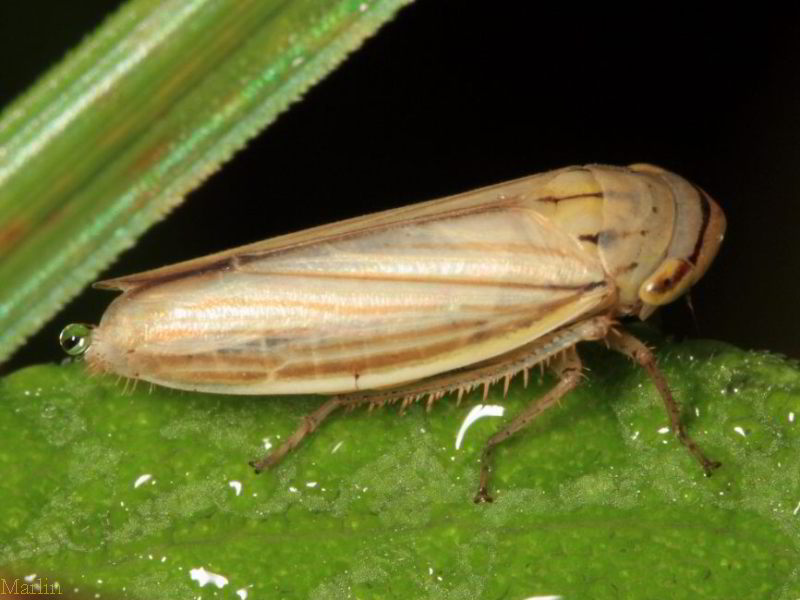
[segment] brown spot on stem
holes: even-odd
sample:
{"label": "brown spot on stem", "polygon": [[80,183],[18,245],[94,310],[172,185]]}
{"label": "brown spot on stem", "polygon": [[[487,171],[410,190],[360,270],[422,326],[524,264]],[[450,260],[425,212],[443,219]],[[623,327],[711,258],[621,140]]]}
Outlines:
{"label": "brown spot on stem", "polygon": [[26,219],[17,218],[0,227],[0,251],[9,251],[19,240],[25,236],[29,229],[29,223]]}

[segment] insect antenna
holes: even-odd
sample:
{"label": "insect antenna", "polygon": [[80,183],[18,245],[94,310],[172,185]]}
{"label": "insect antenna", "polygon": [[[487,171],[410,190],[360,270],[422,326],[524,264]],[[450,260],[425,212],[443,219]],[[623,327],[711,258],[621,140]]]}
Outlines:
{"label": "insect antenna", "polygon": [[692,302],[690,292],[687,292],[685,295],[686,304],[689,310],[696,335],[700,334],[698,322],[696,316],[695,310]]}

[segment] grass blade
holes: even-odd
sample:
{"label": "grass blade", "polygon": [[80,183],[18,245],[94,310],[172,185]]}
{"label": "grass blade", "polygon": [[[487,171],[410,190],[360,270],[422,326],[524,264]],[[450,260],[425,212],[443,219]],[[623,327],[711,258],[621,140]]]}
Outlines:
{"label": "grass blade", "polygon": [[409,0],[257,0],[132,0],[25,94],[0,114],[0,361],[5,358],[146,229],[163,216],[312,85],[319,80]]}

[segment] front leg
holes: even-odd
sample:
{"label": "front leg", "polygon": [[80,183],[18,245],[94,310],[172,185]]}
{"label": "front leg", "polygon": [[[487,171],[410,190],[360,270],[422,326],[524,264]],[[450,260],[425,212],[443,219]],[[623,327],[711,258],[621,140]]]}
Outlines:
{"label": "front leg", "polygon": [[721,466],[720,462],[709,459],[688,434],[680,418],[680,408],[671,393],[664,376],[658,368],[654,354],[646,345],[630,334],[620,330],[611,330],[606,338],[609,347],[629,357],[645,369],[662,397],[672,430],[681,442],[702,466],[706,476],[711,476],[712,472]]}

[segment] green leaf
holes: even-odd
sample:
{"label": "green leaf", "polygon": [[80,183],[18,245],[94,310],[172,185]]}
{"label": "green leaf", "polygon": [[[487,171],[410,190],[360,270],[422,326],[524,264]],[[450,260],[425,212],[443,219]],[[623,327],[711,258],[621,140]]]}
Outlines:
{"label": "green leaf", "polygon": [[[259,398],[190,394],[139,384],[135,390],[112,377],[88,377],[81,363],[27,368],[0,381],[0,498],[0,573],[17,575],[36,573],[88,597],[179,598],[243,597],[254,598],[511,598],[558,595],[568,598],[796,598],[800,593],[798,574],[800,527],[800,370],[775,355],[744,352],[718,342],[662,343],[659,361],[681,405],[691,435],[722,467],[709,479],[669,432],[661,401],[643,371],[598,346],[582,349],[589,368],[587,382],[496,453],[493,504],[473,504],[481,446],[501,422],[495,418],[480,419],[467,432],[460,450],[454,444],[459,427],[480,393],[470,395],[461,406],[445,398],[428,411],[416,404],[400,417],[394,408],[335,415],[274,470],[255,476],[246,461],[262,453],[265,439],[274,445],[291,433],[301,418],[323,400],[313,397]],[[511,416],[553,384],[534,377],[527,391],[516,381],[506,402],[495,387],[489,402],[503,402]],[[199,569],[225,577],[223,589],[197,583]]]}
{"label": "green leaf", "polygon": [[155,223],[287,107],[338,64],[408,0],[131,0],[62,62],[0,115],[0,361],[7,356],[150,226]]}

